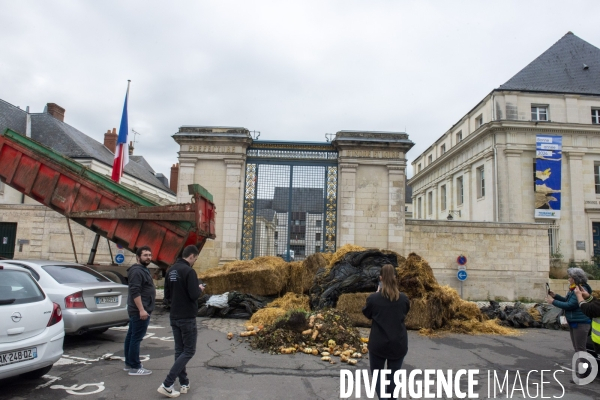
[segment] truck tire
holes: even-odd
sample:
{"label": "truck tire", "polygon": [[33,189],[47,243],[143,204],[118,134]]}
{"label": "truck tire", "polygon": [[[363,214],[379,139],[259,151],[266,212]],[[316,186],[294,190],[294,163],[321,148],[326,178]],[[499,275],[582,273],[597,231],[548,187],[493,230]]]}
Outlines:
{"label": "truck tire", "polygon": [[120,273],[113,271],[104,271],[100,273],[110,280],[116,283],[123,284],[127,284],[127,280]]}

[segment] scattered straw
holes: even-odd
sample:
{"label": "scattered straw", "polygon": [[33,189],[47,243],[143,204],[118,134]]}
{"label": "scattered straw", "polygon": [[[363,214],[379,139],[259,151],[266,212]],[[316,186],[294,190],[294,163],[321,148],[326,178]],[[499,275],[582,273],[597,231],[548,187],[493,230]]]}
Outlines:
{"label": "scattered straw", "polygon": [[542,317],[537,307],[532,307],[527,310],[528,312],[536,322],[542,322]]}
{"label": "scattered straw", "polygon": [[310,309],[309,302],[309,297],[305,295],[299,295],[294,293],[288,292],[282,297],[276,299],[267,306],[270,308],[280,308],[286,311],[294,309],[303,309],[307,311],[311,310]]}
{"label": "scattered straw", "polygon": [[273,324],[279,318],[286,314],[285,310],[281,308],[263,308],[254,313],[251,318],[250,321],[251,324],[259,326],[261,325],[266,326]]}

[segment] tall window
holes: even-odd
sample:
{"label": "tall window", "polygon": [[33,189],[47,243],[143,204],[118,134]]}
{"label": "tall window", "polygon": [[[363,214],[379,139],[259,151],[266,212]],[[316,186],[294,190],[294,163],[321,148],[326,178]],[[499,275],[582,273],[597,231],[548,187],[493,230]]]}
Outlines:
{"label": "tall window", "polygon": [[315,223],[316,227],[321,227],[322,225],[322,221],[320,220],[316,220]]}
{"label": "tall window", "polygon": [[596,194],[600,194],[600,165],[595,165],[594,167],[595,185],[595,192]]}
{"label": "tall window", "polygon": [[593,109],[591,110],[592,120],[592,124],[600,124],[600,109]]}
{"label": "tall window", "polygon": [[446,151],[446,146],[447,145],[443,144],[441,146],[441,154],[444,154]]}
{"label": "tall window", "polygon": [[458,205],[462,205],[464,200],[463,193],[464,193],[463,188],[463,177],[461,176],[462,177],[457,178],[457,187],[456,185],[457,191],[457,203]]}
{"label": "tall window", "polygon": [[433,193],[430,191],[428,194],[428,213],[429,215],[433,214]]}
{"label": "tall window", "polygon": [[477,169],[478,189],[478,198],[481,198],[485,196],[485,175],[484,166],[482,166]]}
{"label": "tall window", "polygon": [[476,128],[478,128],[483,125],[483,117],[484,116],[480,115],[476,118]]}
{"label": "tall window", "polygon": [[441,210],[446,210],[446,185],[442,185],[440,189],[440,194]]}
{"label": "tall window", "polygon": [[315,241],[320,241],[321,239],[321,233],[319,232],[320,233],[315,233]]}
{"label": "tall window", "polygon": [[433,159],[432,157],[434,156],[430,155],[428,157],[428,165],[430,165],[432,163]]}
{"label": "tall window", "polygon": [[417,167],[417,172],[420,172],[422,168],[421,169],[421,164],[419,163]]}
{"label": "tall window", "polygon": [[422,218],[422,199],[420,196],[418,199],[418,217],[419,219]]}
{"label": "tall window", "polygon": [[461,142],[463,138],[462,135],[462,131],[460,131],[456,133],[456,143],[457,143]]}
{"label": "tall window", "polygon": [[548,107],[546,106],[531,106],[531,120],[534,121],[548,121]]}

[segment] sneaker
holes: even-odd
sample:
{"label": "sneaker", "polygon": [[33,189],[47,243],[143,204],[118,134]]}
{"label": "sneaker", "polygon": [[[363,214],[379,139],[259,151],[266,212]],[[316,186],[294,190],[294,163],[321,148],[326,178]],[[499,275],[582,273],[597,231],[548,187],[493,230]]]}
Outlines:
{"label": "sneaker", "polygon": [[187,394],[190,389],[190,383],[183,385],[180,386],[180,393],[185,394]]}
{"label": "sneaker", "polygon": [[[127,372],[128,372],[132,369],[129,365],[125,364],[125,367],[122,369]],[[141,368],[143,368],[143,365],[141,365]]]}
{"label": "sneaker", "polygon": [[138,369],[133,369],[133,368],[129,370],[129,375],[135,376],[139,376],[148,375],[152,374],[152,371],[142,367]]}
{"label": "sneaker", "polygon": [[175,390],[173,385],[169,387],[165,387],[164,384],[160,384],[162,385],[156,390],[160,393],[168,397],[173,398],[178,397],[181,393]]}

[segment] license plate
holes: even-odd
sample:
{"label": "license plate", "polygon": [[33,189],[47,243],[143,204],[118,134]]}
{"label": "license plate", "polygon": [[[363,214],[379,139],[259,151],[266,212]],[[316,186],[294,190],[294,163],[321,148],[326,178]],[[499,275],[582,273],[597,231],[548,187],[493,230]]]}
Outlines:
{"label": "license plate", "polygon": [[118,303],[118,296],[107,296],[103,297],[96,297],[96,304],[101,304]]}
{"label": "license plate", "polygon": [[37,358],[37,348],[31,348],[27,349],[19,350],[0,354],[0,366],[5,365],[21,362]]}

